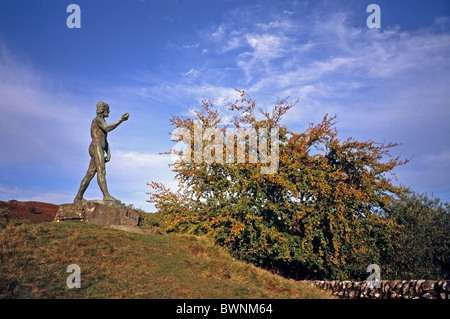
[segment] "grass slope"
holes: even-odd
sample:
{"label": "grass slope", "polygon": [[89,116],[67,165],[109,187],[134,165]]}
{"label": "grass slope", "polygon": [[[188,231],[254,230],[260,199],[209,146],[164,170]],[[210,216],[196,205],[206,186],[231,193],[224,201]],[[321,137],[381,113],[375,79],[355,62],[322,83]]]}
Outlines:
{"label": "grass slope", "polygon": [[[234,259],[221,248],[211,244],[208,239],[191,236],[139,234],[76,222],[48,223],[9,225],[0,231],[0,298],[201,298],[330,298],[328,294],[313,287],[306,283],[287,279]],[[69,289],[66,284],[67,277],[71,274],[66,272],[69,264],[78,264],[81,270],[81,288]]]}

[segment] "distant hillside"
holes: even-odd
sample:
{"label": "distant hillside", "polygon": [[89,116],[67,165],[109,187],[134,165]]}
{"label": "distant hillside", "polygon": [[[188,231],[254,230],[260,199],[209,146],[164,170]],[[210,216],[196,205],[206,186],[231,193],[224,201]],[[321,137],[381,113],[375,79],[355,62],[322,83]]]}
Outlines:
{"label": "distant hillside", "polygon": [[44,222],[53,221],[59,206],[55,204],[47,203],[36,201],[24,201],[24,202],[13,200],[7,201],[9,202],[0,201],[0,208],[7,208],[9,211],[9,219],[25,219],[35,223],[40,222]]}
{"label": "distant hillside", "polygon": [[[305,283],[287,279],[234,259],[221,248],[212,244],[208,239],[191,236],[143,234],[127,232],[120,230],[77,222],[66,222],[62,223],[45,222],[41,223],[11,223],[0,231],[0,298],[214,298],[329,298],[328,294]],[[78,264],[81,272],[81,288],[69,289],[66,284],[68,276],[67,265]]]}

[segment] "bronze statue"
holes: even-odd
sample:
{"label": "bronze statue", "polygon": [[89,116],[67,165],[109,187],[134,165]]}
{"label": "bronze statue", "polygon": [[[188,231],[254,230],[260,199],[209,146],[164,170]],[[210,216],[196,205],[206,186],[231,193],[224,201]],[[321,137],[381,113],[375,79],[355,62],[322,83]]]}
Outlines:
{"label": "bronze statue", "polygon": [[107,133],[113,130],[123,122],[129,119],[129,113],[125,113],[119,120],[112,124],[108,125],[104,119],[109,116],[110,109],[107,103],[101,101],[96,104],[97,117],[93,119],[91,126],[91,133],[92,141],[89,147],[89,153],[91,157],[89,167],[85,176],[82,181],[78,192],[74,200],[75,203],[84,201],[83,197],[84,193],[88,187],[90,182],[97,172],[97,182],[103,194],[103,200],[105,201],[120,202],[109,194],[106,181],[106,176],[105,163],[110,161],[111,155],[109,146],[107,140]]}

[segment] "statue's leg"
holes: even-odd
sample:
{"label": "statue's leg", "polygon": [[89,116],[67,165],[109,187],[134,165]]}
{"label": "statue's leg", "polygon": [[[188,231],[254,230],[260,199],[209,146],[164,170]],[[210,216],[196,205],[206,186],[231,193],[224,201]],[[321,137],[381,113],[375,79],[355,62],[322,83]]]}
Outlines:
{"label": "statue's leg", "polygon": [[96,170],[95,163],[93,158],[92,157],[86,174],[81,183],[80,186],[79,190],[74,200],[75,204],[77,202],[82,202],[84,193],[88,187],[90,183],[96,172]]}
{"label": "statue's leg", "polygon": [[113,200],[115,201],[116,199],[112,197],[109,193],[107,186],[106,178],[106,174],[105,163],[104,154],[103,150],[99,147],[92,153],[94,153],[94,157],[93,158],[95,162],[95,165],[97,173],[97,181],[100,188],[103,194],[103,200]]}

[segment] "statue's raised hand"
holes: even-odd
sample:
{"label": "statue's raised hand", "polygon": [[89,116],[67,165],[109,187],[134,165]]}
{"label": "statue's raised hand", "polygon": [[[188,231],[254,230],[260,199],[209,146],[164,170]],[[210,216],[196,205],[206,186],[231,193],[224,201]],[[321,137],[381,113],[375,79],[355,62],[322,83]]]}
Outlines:
{"label": "statue's raised hand", "polygon": [[123,113],[121,120],[124,121],[128,120],[128,119],[130,115],[129,113],[125,113],[124,115]]}

